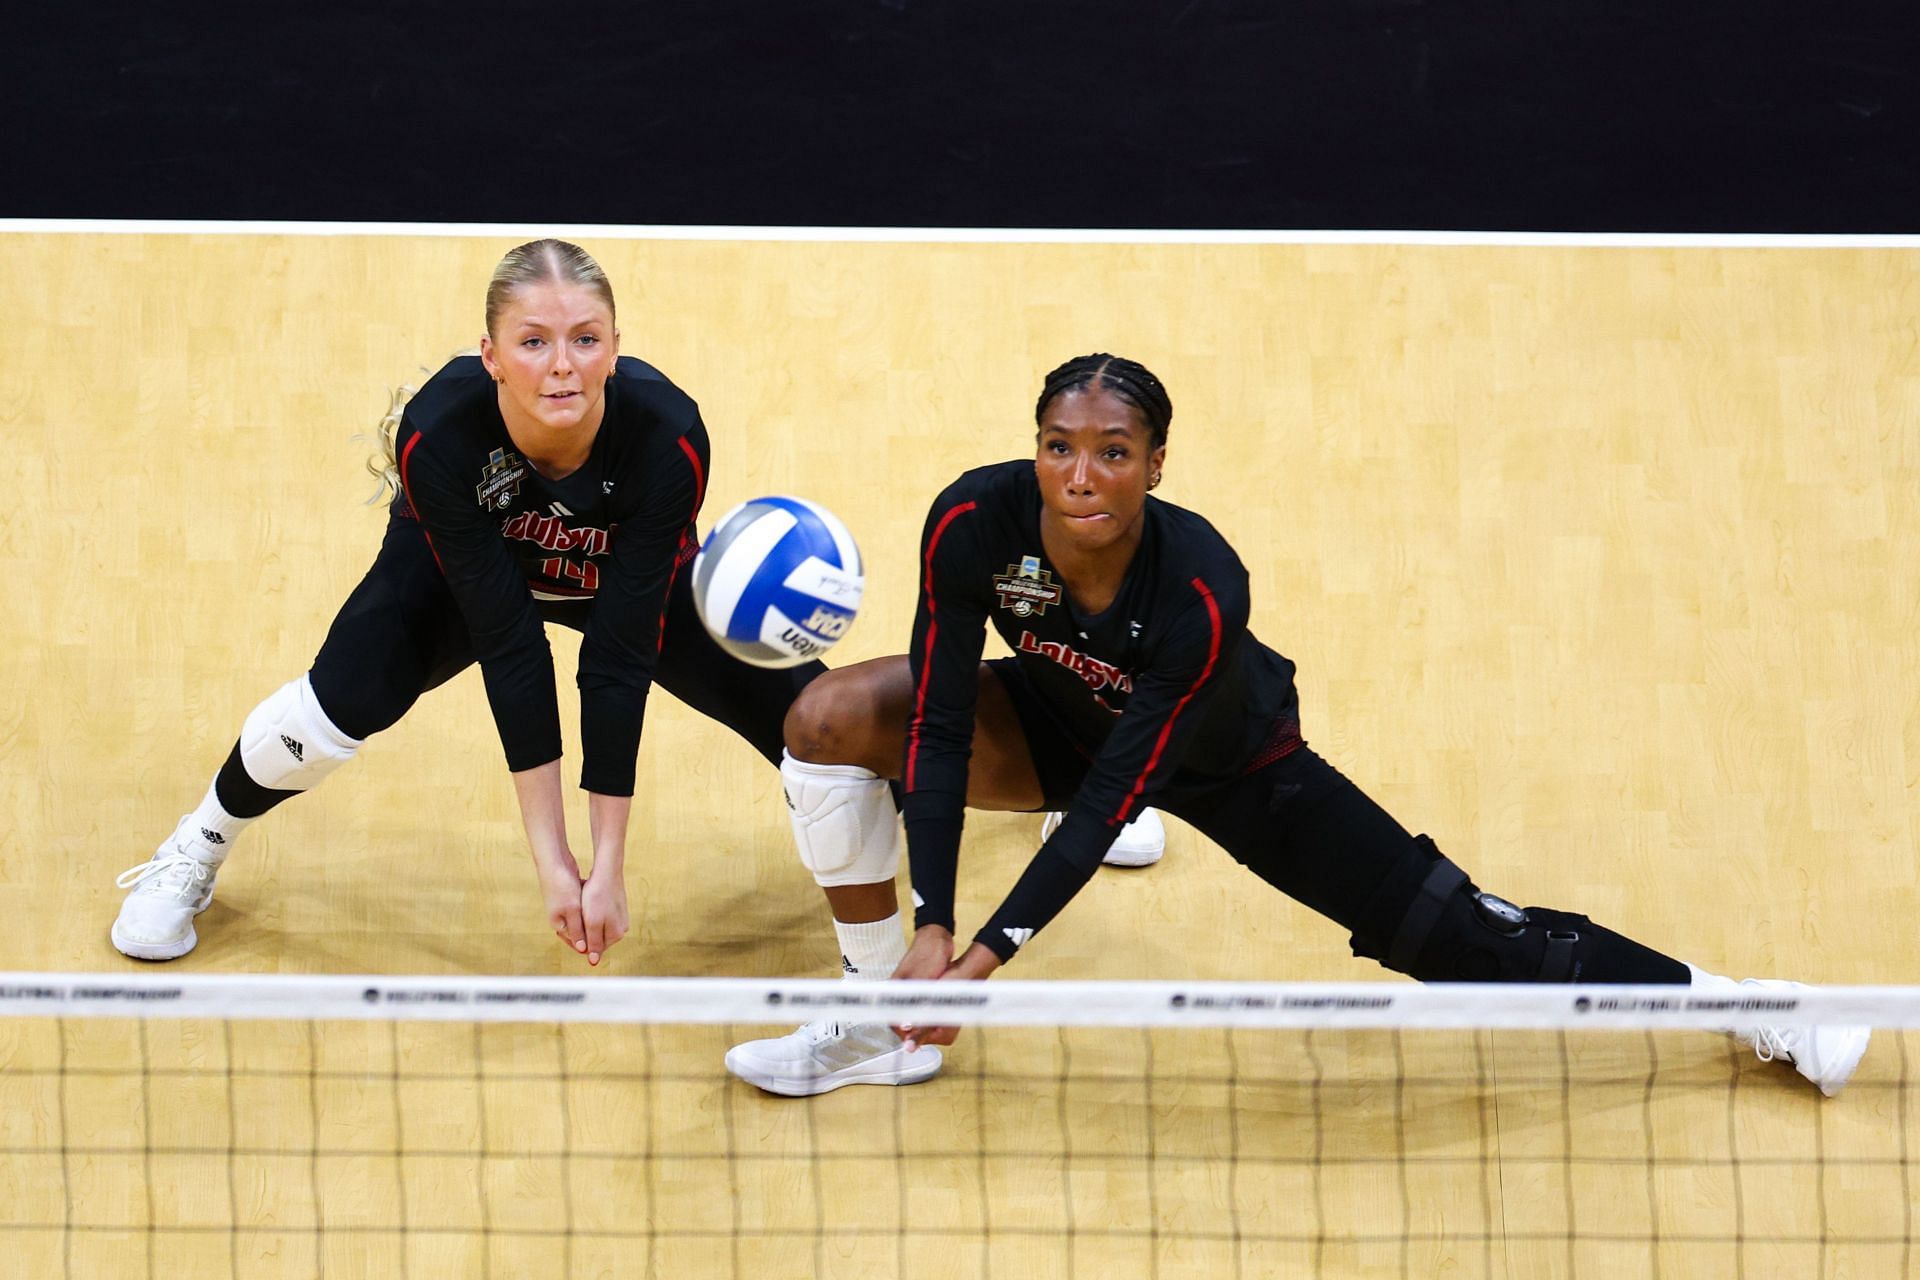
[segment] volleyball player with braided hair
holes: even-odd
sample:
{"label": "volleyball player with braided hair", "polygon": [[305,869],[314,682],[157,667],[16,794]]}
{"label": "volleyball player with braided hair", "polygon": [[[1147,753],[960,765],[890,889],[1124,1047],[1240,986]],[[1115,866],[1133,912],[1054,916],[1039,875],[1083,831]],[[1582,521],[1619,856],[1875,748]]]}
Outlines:
{"label": "volleyball player with braided hair", "polygon": [[[924,526],[920,595],[909,654],[830,672],[803,691],[786,720],[789,761],[782,767],[803,858],[810,865],[881,864],[868,847],[879,843],[877,818],[888,778],[900,778],[917,929],[896,977],[981,980],[1015,957],[1088,882],[1119,826],[1149,802],[1183,818],[1265,881],[1347,928],[1354,953],[1421,980],[1733,985],[1571,912],[1512,904],[1481,889],[1425,835],[1413,835],[1302,741],[1293,664],[1249,633],[1249,576],[1231,547],[1201,516],[1148,496],[1163,475],[1172,402],[1158,378],[1135,362],[1099,353],[1067,362],[1048,375],[1036,406],[1037,456],[967,471],[935,500]],[[932,1074],[934,1045],[953,1043],[954,1028],[901,1028],[903,1041],[813,1023],[792,1035],[735,1046],[726,1059],[734,1074],[773,1092],[805,1095],[880,1075],[897,1084]],[[964,807],[1066,811],[1000,906],[956,955],[954,893]],[[1742,1033],[1763,1058],[1785,1059],[1829,1095],[1845,1084],[1868,1044],[1866,1028],[1783,1026]],[[980,662],[989,622],[1014,656]],[[864,887],[881,905],[892,897],[891,877]]]}
{"label": "volleyball player with braided hair", "polygon": [[[110,936],[125,955],[158,961],[184,955],[198,943],[193,920],[211,903],[215,877],[241,830],[351,759],[366,739],[396,722],[419,697],[477,661],[513,782],[552,929],[593,964],[628,931],[623,855],[644,711],[653,683],[737,732],[771,761],[780,759],[782,718],[800,688],[824,669],[817,663],[779,672],[750,668],[722,652],[696,618],[686,568],[697,548],[694,526],[710,473],[707,435],[694,401],[648,364],[620,354],[612,288],[602,268],[578,246],[550,238],[521,245],[502,258],[489,284],[480,354],[452,359],[384,422],[380,472],[394,491],[385,538],[370,570],[339,611],[310,670],[273,693],[251,713],[205,796],[149,859],[121,876],[126,895]],[[581,786],[588,791],[593,867],[584,880],[568,840],[562,802],[560,726],[546,621],[580,630]]]}

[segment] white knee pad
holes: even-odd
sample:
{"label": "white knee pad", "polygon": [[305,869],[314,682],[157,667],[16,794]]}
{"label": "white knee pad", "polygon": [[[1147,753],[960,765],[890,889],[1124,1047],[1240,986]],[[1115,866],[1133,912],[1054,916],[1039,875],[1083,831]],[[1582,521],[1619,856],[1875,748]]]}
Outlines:
{"label": "white knee pad", "polygon": [[809,764],[783,753],[781,778],[800,859],[822,887],[891,882],[899,869],[900,845],[896,814],[887,783],[862,767]]}
{"label": "white knee pad", "polygon": [[279,688],[248,715],[240,735],[240,755],[247,774],[260,786],[275,790],[305,791],[318,784],[332,771],[353,758],[361,744],[334,726],[321,708],[305,675]]}

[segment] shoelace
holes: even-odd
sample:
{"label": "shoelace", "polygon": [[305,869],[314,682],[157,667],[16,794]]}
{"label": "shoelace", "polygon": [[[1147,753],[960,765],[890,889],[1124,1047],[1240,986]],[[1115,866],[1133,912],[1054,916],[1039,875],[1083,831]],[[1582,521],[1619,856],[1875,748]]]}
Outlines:
{"label": "shoelace", "polygon": [[122,889],[130,889],[151,881],[148,891],[173,894],[184,900],[197,894],[201,885],[212,880],[215,870],[213,866],[181,853],[174,853],[163,857],[154,858],[128,869],[116,877],[116,886]]}
{"label": "shoelace", "polygon": [[1762,1026],[1754,1029],[1752,1044],[1758,1059],[1764,1062],[1771,1062],[1780,1057],[1790,1061],[1796,1061],[1795,1042],[1798,1038],[1794,1032],[1781,1028]]}
{"label": "shoelace", "polygon": [[816,1045],[836,1038],[842,1034],[842,1024],[836,1021],[821,1021],[806,1022],[801,1029],[809,1045]]}

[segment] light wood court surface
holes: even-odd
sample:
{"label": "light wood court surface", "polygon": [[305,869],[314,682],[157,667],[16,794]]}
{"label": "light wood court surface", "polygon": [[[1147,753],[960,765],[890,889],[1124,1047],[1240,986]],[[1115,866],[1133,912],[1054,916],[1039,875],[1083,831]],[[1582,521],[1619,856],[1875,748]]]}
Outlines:
{"label": "light wood court surface", "polygon": [[[1298,662],[1306,732],[1315,747],[1499,894],[1579,911],[1715,971],[1851,983],[1915,982],[1920,732],[1920,256],[1863,250],[741,244],[588,242],[616,284],[624,351],[652,361],[699,400],[714,446],[706,519],[761,492],[802,493],[843,515],[870,561],[867,607],[835,662],[904,649],[926,504],[960,469],[1027,453],[1040,376],[1067,356],[1102,348],[1143,360],[1166,380],[1176,406],[1162,497],[1206,514],[1252,571],[1255,634]],[[0,1276],[615,1275],[1113,1275],[1542,1276],[1896,1276],[1910,1259],[1920,1100],[1900,1084],[1920,1037],[1884,1034],[1838,1102],[1707,1037],[1213,1040],[1192,1048],[1008,1033],[962,1038],[948,1079],[920,1090],[844,1090],[807,1111],[726,1079],[722,1032],[494,1031],[449,1046],[443,1032],[223,1028],[0,1025],[0,1149],[0,1216]],[[394,386],[478,340],[485,280],[509,240],[13,235],[0,238],[0,569],[0,970],[132,970],[107,942],[119,871],[143,859],[201,794],[254,703],[305,667],[381,537],[360,445]],[[585,973],[547,932],[480,680],[471,672],[431,696],[315,794],[284,806],[243,837],[181,972]],[[836,956],[819,895],[791,852],[775,773],[723,731],[656,694],[641,751],[629,866],[636,930],[602,968],[614,974],[829,975]],[[1017,965],[1019,977],[1388,979],[1347,954],[1345,938],[1175,823],[1166,861],[1140,874],[1104,873]],[[971,1152],[1008,1124],[972,1073],[986,1039],[998,1070],[1051,1076],[1064,1052],[1154,1072],[1158,1089],[1113,1085],[1022,1121],[1085,1155],[1143,1125],[1165,1163],[1157,1177],[1074,1165],[1071,1238],[1059,1224],[1062,1162],[897,1162],[893,1150]],[[558,1055],[575,1070],[647,1057],[676,1074],[636,1117],[615,1088],[425,1084],[362,1098],[311,1094],[306,1076],[334,1061],[500,1072]],[[473,1170],[423,1157],[395,1172],[393,1124],[430,1146],[489,1140],[552,1147],[540,1124],[561,1101],[631,1148],[687,1155],[653,1175],[618,1162]],[[806,1205],[795,1239],[552,1242],[505,1229],[522,1213],[553,1226],[556,1178],[578,1214],[682,1224]],[[982,919],[1034,848],[1035,818],[971,818],[959,900],[963,931]],[[779,1161],[749,1187],[720,1149],[865,1151],[868,1131],[884,1154],[835,1166],[824,1190]],[[330,1150],[197,1172],[146,1152],[196,1131],[239,1146]],[[1248,1142],[1359,1157],[1347,1166],[1207,1165],[1231,1109]],[[330,1226],[374,1223],[398,1196],[416,1224],[486,1218],[496,1232],[313,1234],[317,1199]],[[1480,1158],[1457,1178],[1367,1164],[1394,1119],[1417,1151]],[[54,1085],[47,1064],[142,1061],[178,1072],[146,1086]],[[1730,1151],[1799,1162],[1574,1168],[1555,1156]],[[1753,1244],[1818,1204],[1839,1244]],[[576,743],[572,633],[552,630],[567,736]],[[1183,1079],[1233,1055],[1251,1080],[1234,1095]],[[219,1073],[250,1060],[276,1064],[241,1096]],[[1466,1085],[1395,1096],[1397,1069]],[[203,1214],[240,1232],[148,1232]],[[962,1233],[893,1241],[899,1219]],[[14,1229],[61,1218],[126,1232]],[[969,1243],[980,1204],[1005,1235]],[[1565,1057],[1577,1076],[1569,1120],[1557,1081]],[[1366,1243],[1411,1228],[1422,1244]]]}

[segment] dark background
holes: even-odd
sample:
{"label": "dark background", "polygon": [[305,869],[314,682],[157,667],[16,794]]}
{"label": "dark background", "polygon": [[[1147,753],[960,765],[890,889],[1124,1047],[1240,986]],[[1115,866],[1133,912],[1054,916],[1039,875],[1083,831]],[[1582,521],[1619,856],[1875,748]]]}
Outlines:
{"label": "dark background", "polygon": [[41,6],[0,45],[0,105],[7,109],[0,216],[956,226],[1866,232],[1920,231],[1920,6],[1678,0],[1435,3],[1428,0],[1208,0],[1154,5],[1088,0],[804,0],[586,6],[563,2],[422,7],[349,0],[322,6]]}

